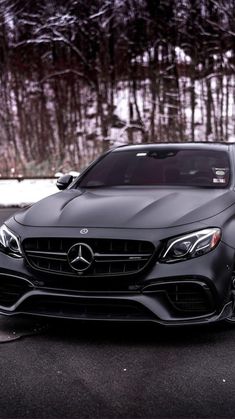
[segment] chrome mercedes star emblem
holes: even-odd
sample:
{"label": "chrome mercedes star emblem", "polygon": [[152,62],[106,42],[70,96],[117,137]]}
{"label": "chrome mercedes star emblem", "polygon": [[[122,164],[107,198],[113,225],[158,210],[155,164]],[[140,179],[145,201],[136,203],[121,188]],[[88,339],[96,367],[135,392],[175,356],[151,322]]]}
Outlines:
{"label": "chrome mercedes star emblem", "polygon": [[77,243],[70,248],[67,254],[68,261],[71,268],[79,272],[81,272],[87,270],[91,265],[94,259],[94,254],[91,248],[91,247],[84,243]]}

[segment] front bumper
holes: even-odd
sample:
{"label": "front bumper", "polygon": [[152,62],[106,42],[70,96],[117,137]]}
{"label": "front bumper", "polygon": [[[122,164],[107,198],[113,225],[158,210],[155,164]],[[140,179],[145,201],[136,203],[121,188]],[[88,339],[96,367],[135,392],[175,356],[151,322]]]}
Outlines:
{"label": "front bumper", "polygon": [[[34,271],[27,264],[24,259],[15,259],[0,252],[0,314],[7,315],[29,314],[34,315],[85,320],[120,321],[148,321],[166,325],[182,325],[210,323],[230,317],[233,311],[232,284],[234,250],[222,242],[218,247],[207,255],[184,262],[172,264],[164,264],[156,263],[139,276],[131,279],[119,278],[97,278],[91,282],[85,278],[63,278],[63,282],[58,276]],[[110,280],[110,287],[105,286]]]}
{"label": "front bumper", "polygon": [[206,315],[183,316],[174,317],[163,303],[161,293],[143,294],[134,294],[124,295],[120,294],[116,295],[95,295],[60,293],[36,289],[27,292],[12,305],[8,307],[0,306],[0,314],[7,315],[15,315],[26,314],[47,317],[74,319],[82,320],[123,321],[155,322],[164,325],[170,325],[174,326],[196,324],[206,324],[231,317],[233,310],[233,301],[226,303],[220,311],[215,311]]}

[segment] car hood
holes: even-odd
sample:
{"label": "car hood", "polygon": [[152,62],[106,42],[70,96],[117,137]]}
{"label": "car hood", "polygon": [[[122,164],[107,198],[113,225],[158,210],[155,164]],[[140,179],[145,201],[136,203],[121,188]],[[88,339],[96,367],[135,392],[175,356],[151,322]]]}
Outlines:
{"label": "car hood", "polygon": [[83,191],[72,189],[57,193],[38,202],[29,208],[15,215],[15,220],[19,223],[27,226],[44,227],[89,227],[112,228],[160,228],[178,226],[204,220],[218,214],[233,204],[235,196],[233,191],[227,190],[194,188],[186,189],[181,188],[173,189],[161,189],[125,188],[118,187],[114,188],[103,188]]}

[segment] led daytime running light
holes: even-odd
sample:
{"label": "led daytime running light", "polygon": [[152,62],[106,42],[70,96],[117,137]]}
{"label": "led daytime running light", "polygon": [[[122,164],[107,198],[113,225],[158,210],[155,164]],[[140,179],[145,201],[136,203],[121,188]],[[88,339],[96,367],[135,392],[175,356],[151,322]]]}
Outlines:
{"label": "led daytime running light", "polygon": [[0,245],[10,254],[16,256],[22,256],[22,252],[20,243],[18,238],[11,230],[10,231],[6,225],[2,225],[0,228]]}
{"label": "led daytime running light", "polygon": [[[169,240],[166,246],[166,249],[161,259],[163,261],[177,261],[183,260],[201,255],[207,253],[215,248],[219,242],[221,238],[221,230],[218,228],[209,228],[207,229],[201,230],[173,239]],[[184,245],[185,249],[185,252],[182,250]],[[180,244],[183,245],[180,249]],[[175,254],[173,253],[175,248]],[[202,244],[200,248],[200,243]],[[177,245],[179,246],[177,250]]]}

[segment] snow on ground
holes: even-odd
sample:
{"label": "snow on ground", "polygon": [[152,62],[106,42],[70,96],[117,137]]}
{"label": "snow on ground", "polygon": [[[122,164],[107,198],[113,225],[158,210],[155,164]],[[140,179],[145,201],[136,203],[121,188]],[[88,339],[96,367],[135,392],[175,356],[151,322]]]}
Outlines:
{"label": "snow on ground", "polygon": [[[58,178],[64,174],[59,172],[55,174],[55,179],[27,179],[19,181],[14,179],[2,180],[0,178],[0,207],[16,206],[22,207],[36,202],[42,199],[59,191],[56,185],[57,178]],[[69,174],[75,178],[81,173],[77,171],[71,171],[66,174]]]}
{"label": "snow on ground", "polygon": [[56,179],[44,179],[40,180],[24,180],[19,182],[18,180],[0,180],[0,207],[17,206],[22,207],[26,205],[31,204],[45,197],[58,192],[56,185]]}

